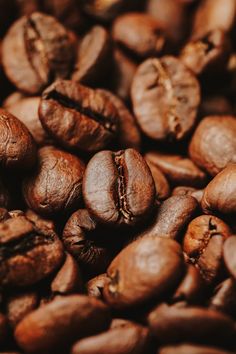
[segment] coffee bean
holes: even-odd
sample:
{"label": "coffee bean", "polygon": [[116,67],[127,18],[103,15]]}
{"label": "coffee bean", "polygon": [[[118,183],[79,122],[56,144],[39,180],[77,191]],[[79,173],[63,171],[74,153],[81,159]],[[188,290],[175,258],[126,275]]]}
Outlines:
{"label": "coffee bean", "polygon": [[0,108],[0,135],[1,139],[0,146],[0,162],[1,166],[9,168],[30,169],[36,162],[36,149],[35,144],[31,135],[25,125],[20,122],[16,117],[4,110]]}
{"label": "coffee bean", "polygon": [[235,250],[236,240],[236,236],[232,236],[234,237],[230,237],[224,245],[224,251],[223,249],[224,255],[224,261],[229,272],[231,276],[233,276],[234,279],[236,279],[236,263]]}
{"label": "coffee bean", "polygon": [[133,149],[128,149],[116,152],[108,151],[103,151],[96,154],[90,161],[86,169],[83,184],[83,195],[86,206],[93,216],[99,221],[108,225],[133,225],[137,223],[150,213],[152,207],[154,202],[155,192],[154,182],[150,171],[145,161],[139,153]]}
{"label": "coffee bean", "polygon": [[16,21],[9,30],[3,42],[3,62],[4,68],[8,77],[18,89],[30,94],[35,94],[39,92],[54,79],[59,78],[67,78],[73,61],[74,52],[66,29],[52,17],[38,12],[36,12],[27,17],[23,17]]}
{"label": "coffee bean", "polygon": [[234,217],[236,212],[236,203],[235,190],[236,186],[235,182],[236,178],[236,164],[229,164],[228,166],[215,176],[207,186],[204,192],[202,200],[202,207],[205,213],[210,213]]}
{"label": "coffee bean", "polygon": [[198,81],[195,77],[184,65],[179,59],[171,56],[165,56],[160,59],[152,58],[145,61],[140,65],[136,73],[132,84],[131,93],[134,111],[138,122],[143,132],[149,137],[156,140],[167,141],[181,140],[186,137],[192,129],[196,121],[197,110],[200,102],[200,90]]}
{"label": "coffee bean", "polygon": [[159,298],[178,283],[183,272],[184,266],[180,247],[175,241],[154,236],[150,236],[141,238],[135,241],[122,250],[112,262],[108,269],[107,273],[109,278],[109,282],[105,284],[104,291],[105,300],[113,307],[118,308],[125,308],[140,304],[147,302],[152,298]]}
{"label": "coffee bean", "polygon": [[36,283],[50,274],[60,266],[64,256],[63,247],[58,237],[54,231],[49,229],[40,229],[35,225],[23,216],[17,216],[1,222],[0,227],[0,283],[1,286],[15,286],[19,287],[31,285]]}
{"label": "coffee bean", "polygon": [[143,353],[148,352],[150,339],[148,329],[139,325],[130,325],[127,327],[115,328],[111,329],[106,332],[87,338],[81,340],[74,344],[71,353],[74,354],[108,354],[112,353],[121,354],[126,354],[135,353],[139,354]]}
{"label": "coffee bean", "polygon": [[59,214],[57,213],[67,212],[79,206],[82,198],[82,182],[84,170],[85,168],[83,162],[75,156],[50,146],[39,149],[39,163],[35,172],[31,175],[25,178],[23,185],[23,192],[25,200],[28,206],[36,212],[45,216]]}
{"label": "coffee bean", "polygon": [[101,274],[90,280],[88,282],[86,285],[86,287],[87,293],[89,297],[94,297],[98,299],[103,299],[103,289],[105,285],[109,280],[109,279],[106,273],[102,274]]}
{"label": "coffee bean", "polygon": [[24,213],[28,220],[29,220],[35,224],[38,228],[43,229],[45,228],[48,229],[56,230],[56,226],[54,221],[52,220],[47,219],[43,218],[37,214],[32,210],[29,209],[24,212],[26,213]]}
{"label": "coffee bean", "polygon": [[190,157],[198,166],[206,171],[213,176],[220,172],[229,162],[236,162],[236,144],[235,140],[236,126],[236,118],[232,116],[211,116],[203,119],[197,127],[190,143],[189,149]]}
{"label": "coffee bean", "polygon": [[158,200],[163,200],[169,197],[170,193],[170,187],[168,182],[165,176],[158,167],[149,160],[145,154],[145,159],[149,167],[153,177],[155,184],[156,192],[156,196]]}
{"label": "coffee bean", "polygon": [[155,151],[151,151],[145,154],[145,158],[150,161],[159,168],[165,175],[170,182],[175,185],[183,185],[197,187],[201,187],[205,185],[207,180],[206,174],[195,165],[189,158],[179,155],[171,154],[160,152]]}
{"label": "coffee bean", "polygon": [[225,313],[231,316],[236,317],[236,285],[234,281],[230,278],[228,278],[221,283],[217,286],[213,295],[209,303],[209,307],[218,311],[224,312]]}
{"label": "coffee bean", "polygon": [[69,295],[71,296],[61,297],[54,300],[48,304],[32,312],[21,321],[16,328],[15,333],[15,337],[18,344],[24,351],[31,353],[39,352],[44,353],[65,349],[77,339],[92,335],[104,330],[108,327],[110,321],[109,310],[101,301],[80,295]]}
{"label": "coffee bean", "polygon": [[93,0],[82,0],[82,7],[85,13],[102,21],[111,21],[121,10],[126,1],[122,0],[99,0],[101,1]]}
{"label": "coffee bean", "polygon": [[192,187],[184,186],[177,186],[179,187],[175,187],[172,191],[172,196],[177,196],[177,195],[181,196],[188,195],[193,197],[199,202],[197,203],[201,203],[201,201],[204,191],[204,189],[197,189]]}
{"label": "coffee bean", "polygon": [[231,235],[231,231],[227,224],[226,224],[220,219],[211,215],[202,215],[190,221],[183,242],[183,251],[187,254],[189,262],[197,266],[199,269],[203,278],[210,283],[216,280],[216,278],[222,275],[222,268],[223,244],[226,239]]}
{"label": "coffee bean", "polygon": [[109,72],[109,67],[111,67],[112,52],[111,47],[111,40],[107,31],[101,26],[94,26],[84,37],[79,45],[76,63],[74,71],[72,75],[72,80],[79,82],[86,85],[90,85],[94,86],[94,84],[101,82],[102,79],[106,77]]}
{"label": "coffee bean", "polygon": [[184,344],[180,345],[168,346],[162,348],[159,352],[159,354],[206,354],[232,354],[232,352],[229,352],[222,349],[219,349],[207,346],[203,346],[186,344]]}
{"label": "coffee bean", "polygon": [[168,344],[179,342],[187,342],[211,344],[214,345],[226,343],[234,338],[235,332],[233,320],[229,317],[216,311],[198,307],[187,307],[169,306],[165,304],[160,304],[148,315],[148,322],[153,335],[155,335],[159,343]]}
{"label": "coffee bean", "polygon": [[67,81],[59,80],[54,83],[45,90],[43,94],[39,109],[39,115],[43,126],[47,131],[51,135],[64,146],[71,149],[90,151],[96,151],[105,147],[116,135],[118,127],[118,114],[117,110],[110,100],[101,93],[72,81]]}
{"label": "coffee bean", "polygon": [[173,196],[165,200],[160,207],[157,212],[156,216],[149,227],[140,234],[138,234],[138,237],[149,236],[156,236],[173,239],[177,239],[181,237],[181,233],[186,225],[187,225],[194,216],[198,208],[198,204],[194,197],[187,196]]}

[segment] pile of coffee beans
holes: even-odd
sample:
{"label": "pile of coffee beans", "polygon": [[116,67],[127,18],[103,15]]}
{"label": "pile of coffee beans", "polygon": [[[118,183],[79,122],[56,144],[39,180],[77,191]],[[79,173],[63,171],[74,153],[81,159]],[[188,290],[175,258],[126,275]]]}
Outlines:
{"label": "pile of coffee beans", "polygon": [[236,354],[236,49],[236,0],[0,0],[0,354]]}

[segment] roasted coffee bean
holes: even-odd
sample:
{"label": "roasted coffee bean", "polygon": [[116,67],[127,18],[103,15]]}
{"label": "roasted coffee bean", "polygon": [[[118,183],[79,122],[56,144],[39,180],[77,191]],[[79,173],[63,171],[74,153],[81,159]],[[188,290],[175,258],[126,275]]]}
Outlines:
{"label": "roasted coffee bean", "polygon": [[134,111],[138,122],[143,132],[150,138],[163,141],[169,140],[173,141],[177,140],[181,140],[187,136],[194,126],[196,119],[197,111],[200,101],[200,89],[198,81],[195,77],[184,65],[179,59],[171,56],[165,56],[160,59],[152,58],[147,60],[140,65],[136,73],[132,84],[131,93]]}
{"label": "roasted coffee bean", "polygon": [[204,192],[202,200],[202,207],[205,213],[211,214],[209,213],[218,214],[224,216],[231,216],[234,218],[236,214],[236,196],[235,192],[236,188],[236,164],[229,164],[228,166],[215,176],[207,186]]}
{"label": "roasted coffee bean", "polygon": [[159,22],[152,17],[147,14],[139,13],[128,13],[123,15],[122,15],[115,20],[113,24],[112,33],[114,40],[122,47],[142,58],[159,55],[163,50],[165,43],[165,37]]}
{"label": "roasted coffee bean", "polygon": [[210,344],[214,345],[228,343],[234,338],[235,334],[234,323],[232,319],[221,313],[213,310],[199,307],[187,307],[169,306],[165,304],[158,305],[149,315],[148,318],[149,325],[152,332],[156,337],[159,343],[168,344],[179,342],[188,342]]}
{"label": "roasted coffee bean", "polygon": [[105,90],[97,90],[97,92],[101,92],[107,99],[111,101],[116,108],[119,116],[119,133],[117,138],[118,144],[122,148],[133,148],[139,151],[141,148],[141,134],[136,122],[135,118],[124,104],[121,99],[116,96],[109,91]]}
{"label": "roasted coffee bean", "polygon": [[43,94],[39,109],[39,114],[42,124],[46,131],[64,146],[71,149],[90,151],[95,151],[100,150],[106,146],[116,135],[118,127],[118,114],[117,110],[110,100],[101,93],[72,81],[58,80],[46,89]]}
{"label": "roasted coffee bean", "polygon": [[236,130],[236,118],[232,116],[211,116],[203,119],[200,123],[195,131],[190,143],[189,149],[190,157],[198,166],[206,171],[213,176],[220,172],[229,162],[236,162],[236,142],[235,138]]}
{"label": "roasted coffee bean", "polygon": [[234,237],[230,237],[224,245],[224,261],[229,272],[231,276],[233,276],[234,279],[236,279],[236,259],[235,254],[236,240],[236,236],[232,236]]}
{"label": "roasted coffee bean", "polygon": [[220,219],[211,215],[201,215],[190,222],[183,240],[183,249],[188,257],[188,261],[198,267],[203,278],[210,283],[216,280],[222,273],[223,264],[222,260],[223,254],[223,242],[231,235],[231,231],[227,224],[226,224]]}
{"label": "roasted coffee bean", "polygon": [[230,278],[228,278],[221,283],[216,287],[215,292],[210,300],[209,305],[210,308],[223,312],[231,316],[236,316],[236,285],[234,281]]}
{"label": "roasted coffee bean", "polygon": [[149,236],[156,236],[173,239],[179,239],[184,228],[190,221],[194,216],[196,212],[198,207],[198,202],[192,197],[187,195],[185,196],[173,196],[165,200],[160,207],[157,212],[156,216],[149,227],[140,234],[138,234],[138,237]]}
{"label": "roasted coffee bean", "polygon": [[40,101],[40,97],[25,97],[17,101],[7,105],[7,108],[10,113],[14,115],[28,128],[34,139],[38,145],[45,145],[50,143],[50,138],[46,132],[43,128],[41,123],[39,119],[38,110],[39,105]]}
{"label": "roasted coffee bean", "polygon": [[64,297],[59,297],[48,304],[32,312],[21,321],[16,328],[15,333],[15,337],[18,344],[24,351],[31,353],[39,352],[42,353],[50,353],[61,350],[67,347],[78,339],[101,332],[109,326],[110,319],[108,307],[99,300],[80,295],[71,295]]}
{"label": "roasted coffee bean", "polygon": [[161,171],[156,165],[152,163],[153,162],[146,157],[148,156],[145,156],[145,159],[149,167],[153,177],[155,184],[156,192],[156,196],[158,200],[163,200],[169,197],[170,193],[170,187],[168,182],[165,176]]}
{"label": "roasted coffee bean", "polygon": [[179,155],[165,153],[163,152],[151,151],[145,154],[145,158],[150,161],[159,168],[165,175],[170,182],[175,185],[183,185],[195,187],[200,187],[206,184],[207,178],[206,174],[195,165],[189,158]]}
{"label": "roasted coffee bean", "polygon": [[39,150],[39,163],[37,169],[33,174],[26,177],[23,184],[23,192],[25,200],[28,206],[36,212],[43,215],[53,215],[64,212],[67,212],[79,206],[82,199],[82,182],[84,170],[85,168],[83,162],[75,156],[50,146],[46,146]]}
{"label": "roasted coffee bean", "polygon": [[24,212],[26,213],[24,213],[27,218],[28,219],[35,224],[38,228],[42,229],[46,228],[49,229],[56,230],[56,226],[54,221],[52,220],[47,219],[43,218],[34,212],[33,210],[29,209]]}
{"label": "roasted coffee bean", "polygon": [[36,162],[36,147],[33,139],[27,128],[14,116],[8,112],[0,108],[0,136],[1,140],[0,145],[0,163],[2,167],[24,169],[30,169]]}
{"label": "roasted coffee bean", "polygon": [[135,241],[122,250],[112,262],[108,269],[107,273],[109,278],[109,282],[105,284],[104,291],[105,300],[113,307],[122,309],[147,302],[152,298],[158,298],[172,288],[177,285],[183,272],[184,266],[183,259],[180,246],[175,241],[154,236],[150,236],[141,238]]}
{"label": "roasted coffee bean", "polygon": [[135,149],[129,149],[116,152],[108,151],[103,151],[96,154],[89,162],[86,169],[83,184],[83,195],[86,206],[93,216],[99,221],[108,225],[132,225],[136,224],[142,220],[150,213],[154,203],[155,191],[155,185],[150,170],[142,156]]}
{"label": "roasted coffee bean", "polygon": [[197,203],[201,203],[201,201],[204,191],[204,189],[197,189],[192,187],[184,186],[177,186],[179,187],[175,187],[172,191],[172,196],[176,196],[177,195],[181,196],[188,195],[193,197],[199,202]]}
{"label": "roasted coffee bean", "polygon": [[15,295],[10,296],[7,300],[6,309],[6,313],[8,320],[10,324],[13,328],[28,314],[37,308],[39,300],[36,292],[22,292],[24,293],[19,293]]}
{"label": "roasted coffee bean", "polygon": [[17,286],[19,287],[31,285],[46,277],[59,267],[63,259],[64,255],[62,244],[54,231],[49,229],[39,229],[36,225],[31,222],[24,216],[17,216],[1,222],[0,225],[0,286]]}
{"label": "roasted coffee bean", "polygon": [[54,18],[38,12],[36,12],[27,17],[23,17],[16,21],[9,30],[3,41],[2,58],[5,71],[8,77],[18,89],[29,94],[35,94],[39,92],[52,81],[57,78],[67,78],[73,62],[74,52],[70,38],[66,29]]}
{"label": "roasted coffee bean", "polygon": [[66,257],[65,261],[61,268],[56,275],[51,284],[51,290],[53,294],[68,294],[72,293],[81,292],[83,287],[82,282],[82,277],[78,266],[76,262],[73,257],[69,254],[67,254]]}
{"label": "roasted coffee bean", "polygon": [[86,287],[87,293],[89,297],[94,297],[99,299],[103,299],[103,289],[105,285],[109,280],[109,279],[106,273],[98,275],[94,278],[93,278],[87,282]]}
{"label": "roasted coffee bean", "polygon": [[79,45],[76,63],[74,71],[72,75],[72,80],[79,82],[86,85],[93,85],[99,83],[109,72],[109,67],[111,67],[112,59],[111,40],[107,31],[101,26],[94,26],[84,37]]}
{"label": "roasted coffee bean", "polygon": [[74,354],[112,354],[110,353],[119,354],[132,354],[130,353],[140,354],[148,352],[150,339],[149,333],[148,329],[142,326],[133,324],[126,327],[116,328],[111,329],[106,332],[87,338],[85,338],[77,342],[73,347],[71,353]]}
{"label": "roasted coffee bean", "polygon": [[187,344],[182,344],[180,345],[168,346],[161,348],[161,350],[157,353],[162,354],[234,354],[231,352],[229,352],[222,349],[214,348],[216,347],[203,346]]}
{"label": "roasted coffee bean", "polygon": [[185,45],[180,54],[180,58],[183,63],[193,72],[197,75],[199,75],[205,72],[214,71],[221,69],[223,65],[227,62],[230,52],[230,47],[229,40],[223,31],[219,29],[214,29],[202,37],[196,38]]}
{"label": "roasted coffee bean", "polygon": [[99,274],[106,271],[107,267],[112,259],[112,253],[110,249],[106,247],[103,238],[102,234],[103,230],[99,229],[97,224],[90,216],[86,209],[80,209],[72,214],[67,222],[63,231],[62,239],[64,244],[66,248],[73,256],[81,266],[84,271],[90,273],[95,274]]}

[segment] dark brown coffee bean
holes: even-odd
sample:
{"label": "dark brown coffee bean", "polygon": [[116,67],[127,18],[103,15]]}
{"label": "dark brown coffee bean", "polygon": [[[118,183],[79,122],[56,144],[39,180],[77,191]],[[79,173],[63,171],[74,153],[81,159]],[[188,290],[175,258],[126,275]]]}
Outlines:
{"label": "dark brown coffee bean", "polygon": [[230,237],[224,245],[224,251],[223,249],[224,255],[224,261],[229,272],[231,276],[233,276],[234,279],[236,279],[236,258],[235,254],[236,240],[236,236],[232,236],[234,237]]}
{"label": "dark brown coffee bean", "polygon": [[214,115],[232,115],[233,113],[233,108],[231,103],[225,96],[221,95],[210,95],[212,96],[207,96],[202,99],[199,109],[199,115],[200,117],[204,117]]}
{"label": "dark brown coffee bean", "polygon": [[56,230],[56,226],[54,221],[52,220],[47,219],[43,218],[34,212],[33,210],[29,209],[24,212],[26,213],[24,213],[28,220],[29,220],[35,224],[38,228],[42,229],[46,228],[49,229]]}
{"label": "dark brown coffee bean", "polygon": [[66,248],[73,256],[81,266],[84,271],[90,273],[95,274],[99,274],[106,271],[107,267],[112,259],[112,252],[104,245],[102,234],[102,230],[99,230],[97,224],[90,216],[86,209],[80,209],[72,214],[72,215],[67,222],[63,231],[62,239],[64,244]]}
{"label": "dark brown coffee bean", "polygon": [[151,171],[155,184],[156,192],[156,196],[158,200],[163,200],[169,197],[170,193],[170,187],[168,182],[165,176],[158,167],[154,164],[153,164],[151,160],[149,160],[145,155],[145,159]]}
{"label": "dark brown coffee bean", "polygon": [[26,292],[10,296],[11,297],[7,299],[6,310],[6,314],[9,322],[12,328],[13,327],[14,328],[24,317],[37,308],[38,304],[38,297],[36,292]]}
{"label": "dark brown coffee bean", "polygon": [[122,0],[92,0],[82,0],[82,7],[85,13],[100,20],[105,21],[109,21],[113,19],[114,17],[118,15],[126,1]]}
{"label": "dark brown coffee bean", "polygon": [[149,314],[148,321],[152,332],[156,337],[159,343],[168,344],[179,342],[188,342],[210,344],[215,345],[229,342],[235,336],[234,321],[222,313],[213,310],[197,307],[186,307],[170,306],[163,304],[158,306]]}
{"label": "dark brown coffee bean", "polygon": [[135,149],[128,149],[117,152],[107,151],[99,152],[90,160],[86,169],[83,184],[83,195],[86,206],[93,216],[101,222],[110,225],[134,225],[144,219],[151,211],[154,205],[155,191],[155,185],[150,171],[143,157]]}
{"label": "dark brown coffee bean", "polygon": [[210,213],[222,215],[226,216],[228,215],[234,218],[236,214],[236,164],[230,164],[215,176],[205,189],[201,203],[203,208],[204,212],[210,214]]}
{"label": "dark brown coffee bean", "polygon": [[183,259],[180,247],[175,241],[154,236],[140,238],[135,241],[122,250],[112,262],[108,269],[107,273],[110,281],[104,286],[104,295],[105,299],[112,307],[119,308],[125,308],[147,302],[152,298],[158,298],[178,283],[182,274],[184,268]]}
{"label": "dark brown coffee bean", "polygon": [[57,140],[65,147],[73,149],[89,151],[96,151],[105,147],[116,135],[118,127],[118,114],[117,110],[110,100],[101,93],[72,81],[58,80],[44,91],[39,109],[39,114],[43,127]]}
{"label": "dark brown coffee bean", "polygon": [[36,310],[24,318],[17,326],[15,332],[15,337],[18,344],[24,351],[31,353],[39,352],[44,353],[60,350],[65,347],[67,347],[78,339],[98,333],[106,329],[109,325],[110,320],[109,311],[106,305],[99,300],[80,295],[71,295],[64,297],[59,297],[48,304]]}
{"label": "dark brown coffee bean", "polygon": [[214,177],[219,172],[230,162],[236,162],[236,142],[235,138],[236,130],[236,118],[232,116],[211,116],[203,119],[198,126],[192,138],[189,148],[190,157],[198,166],[206,171]]}
{"label": "dark brown coffee bean", "polygon": [[61,295],[79,292],[81,292],[82,288],[82,277],[78,266],[76,262],[73,257],[69,254],[67,254],[66,257],[65,261],[61,268],[56,275],[51,284],[51,290],[53,294],[63,294]]}
{"label": "dark brown coffee bean", "polygon": [[189,262],[196,265],[199,269],[203,278],[210,283],[216,280],[222,273],[223,242],[231,235],[231,231],[227,224],[226,224],[220,219],[211,215],[201,215],[190,222],[183,240],[183,249],[189,258]]}
{"label": "dark brown coffee bean", "polygon": [[188,195],[193,197],[199,202],[197,203],[201,203],[201,201],[204,191],[203,189],[197,189],[192,187],[184,186],[177,186],[179,187],[175,187],[172,191],[172,196],[176,196],[177,195],[181,196]]}
{"label": "dark brown coffee bean", "polygon": [[149,236],[156,236],[173,239],[179,239],[184,228],[194,216],[198,208],[198,204],[194,197],[187,196],[173,196],[165,200],[162,204],[158,210],[155,218],[150,226],[140,234],[138,234],[138,237]]}
{"label": "dark brown coffee bean", "polygon": [[207,346],[203,346],[187,344],[182,344],[180,345],[168,346],[161,348],[161,350],[157,353],[162,354],[233,354],[232,352],[224,351],[226,350],[211,347]]}
{"label": "dark brown coffee bean", "polygon": [[105,285],[109,280],[109,279],[106,273],[98,275],[94,278],[93,278],[87,282],[86,287],[87,293],[89,297],[94,297],[98,299],[103,299],[103,289]]}
{"label": "dark brown coffee bean", "polygon": [[202,37],[196,38],[185,45],[180,54],[180,58],[183,63],[193,72],[197,75],[199,75],[205,72],[214,71],[221,69],[223,65],[227,62],[230,52],[230,46],[228,38],[222,30],[218,29],[214,29],[206,34]]}
{"label": "dark brown coffee bean", "polygon": [[230,278],[228,278],[221,283],[217,286],[213,295],[209,303],[209,307],[218,311],[224,312],[225,313],[231,316],[236,316],[236,283]]}
{"label": "dark brown coffee bean", "polygon": [[94,84],[100,82],[109,72],[109,68],[111,65],[112,54],[111,45],[111,41],[108,32],[101,26],[94,26],[84,37],[79,45],[76,63],[74,71],[71,78],[75,81],[79,82],[86,85],[90,85],[94,86]]}
{"label": "dark brown coffee bean", "polygon": [[32,137],[25,125],[20,122],[16,117],[4,110],[0,108],[0,162],[1,166],[9,168],[28,169],[34,165],[36,161],[36,147]]}
{"label": "dark brown coffee bean", "polygon": [[148,137],[158,140],[181,140],[189,133],[195,124],[197,111],[200,101],[200,90],[198,81],[195,77],[184,65],[179,59],[171,56],[166,56],[159,59],[153,58],[147,60],[140,65],[135,75],[131,89],[131,93],[134,111],[138,122],[142,130]]}
{"label": "dark brown coffee bean", "polygon": [[12,114],[16,116],[29,130],[37,144],[44,145],[48,144],[51,140],[46,132],[43,128],[41,123],[39,119],[38,110],[39,105],[40,101],[40,97],[24,97],[24,98],[17,100],[18,101],[7,106],[8,111]]}
{"label": "dark brown coffee bean", "polygon": [[18,89],[30,94],[35,94],[39,92],[53,80],[57,78],[67,78],[73,62],[74,51],[68,33],[64,27],[52,17],[38,12],[36,12],[28,17],[23,17],[13,24],[5,38],[3,44],[3,62],[4,68],[8,77]]}
{"label": "dark brown coffee bean", "polygon": [[140,354],[148,352],[150,339],[148,329],[142,326],[133,324],[127,327],[115,328],[111,329],[106,332],[87,338],[81,340],[74,344],[71,353],[74,354],[112,354],[110,353],[119,354]]}
{"label": "dark brown coffee bean", "polygon": [[111,101],[116,108],[119,116],[119,133],[117,137],[119,147],[124,149],[129,148],[133,148],[139,151],[141,148],[141,134],[136,122],[135,118],[124,104],[121,99],[116,96],[109,91],[100,89],[96,92],[101,92],[107,99]]}
{"label": "dark brown coffee bean", "polygon": [[113,24],[112,33],[114,40],[123,47],[138,56],[142,58],[159,55],[163,50],[165,42],[165,38],[161,27],[159,22],[157,22],[154,18],[147,14],[139,13],[129,13],[122,15],[115,20]]}
{"label": "dark brown coffee bean", "polygon": [[58,237],[53,230],[47,229],[40,229],[35,225],[23,216],[16,216],[0,223],[0,286],[25,286],[33,284],[46,277],[47,276],[60,266],[64,256],[63,247]]}
{"label": "dark brown coffee bean", "polygon": [[151,151],[145,154],[145,158],[150,161],[159,168],[165,175],[170,182],[176,185],[183,185],[195,187],[200,187],[206,184],[207,178],[206,174],[195,165],[189,158],[179,155],[171,154],[163,152]]}
{"label": "dark brown coffee bean", "polygon": [[54,215],[58,213],[66,212],[79,206],[82,199],[82,182],[84,170],[85,168],[83,162],[75,156],[50,146],[39,149],[39,164],[36,171],[25,179],[23,185],[23,192],[25,200],[28,206],[36,212],[43,215]]}

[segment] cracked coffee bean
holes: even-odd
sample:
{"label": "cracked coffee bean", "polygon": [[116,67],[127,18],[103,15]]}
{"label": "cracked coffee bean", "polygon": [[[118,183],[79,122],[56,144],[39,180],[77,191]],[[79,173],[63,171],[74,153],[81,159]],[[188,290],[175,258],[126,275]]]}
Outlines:
{"label": "cracked coffee bean", "polygon": [[195,77],[184,65],[179,59],[171,56],[166,56],[159,59],[155,58],[148,59],[141,64],[137,70],[132,85],[131,92],[133,107],[137,120],[144,134],[153,139],[160,141],[178,141],[184,139],[190,132],[193,128],[196,122],[197,111],[200,101],[200,89],[198,81]]}
{"label": "cracked coffee bean", "polygon": [[183,249],[187,256],[188,262],[196,265],[205,281],[209,283],[215,282],[222,274],[223,270],[223,242],[231,235],[231,231],[227,224],[226,224],[220,219],[211,215],[201,215],[190,222],[184,237],[183,244]]}
{"label": "cracked coffee bean", "polygon": [[116,152],[108,151],[103,151],[96,154],[89,162],[86,169],[83,184],[83,196],[87,208],[94,218],[103,223],[109,225],[135,225],[149,215],[154,206],[155,190],[155,185],[150,170],[142,156],[135,149],[129,149]]}
{"label": "cracked coffee bean", "polygon": [[23,183],[23,194],[28,207],[41,215],[49,216],[53,216],[59,213],[65,213],[79,206],[82,200],[82,181],[85,167],[83,162],[80,159],[73,155],[50,146],[47,146],[39,149],[39,164],[34,174],[26,177]]}
{"label": "cracked coffee bean", "polygon": [[54,83],[43,92],[42,98],[39,109],[39,114],[41,122],[46,131],[61,144],[66,147],[71,149],[89,151],[95,151],[103,149],[117,134],[119,117],[116,108],[109,98],[105,96],[102,92],[88,88],[72,81],[59,80]]}

